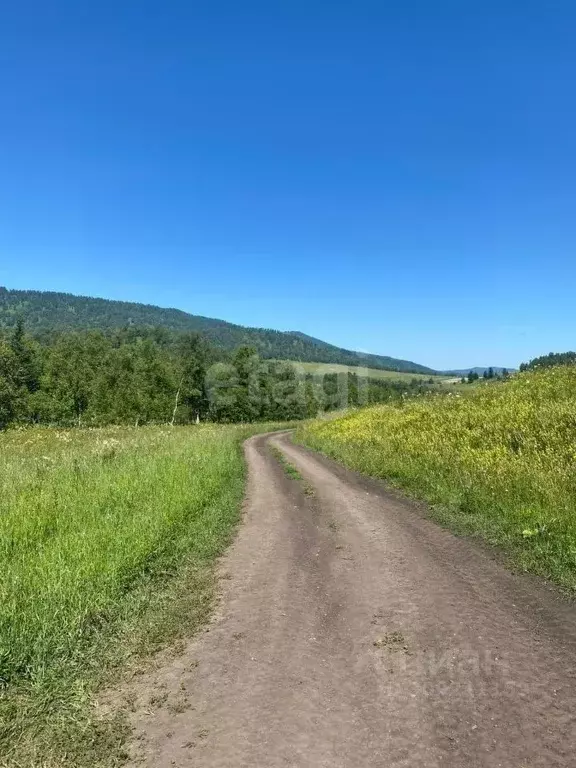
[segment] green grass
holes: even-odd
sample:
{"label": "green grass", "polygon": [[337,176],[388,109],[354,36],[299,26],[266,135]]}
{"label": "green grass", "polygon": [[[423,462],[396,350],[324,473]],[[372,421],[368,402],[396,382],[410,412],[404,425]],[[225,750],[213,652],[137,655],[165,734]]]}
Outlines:
{"label": "green grass", "polygon": [[468,389],[466,394],[430,395],[397,406],[382,405],[355,411],[335,419],[312,422],[297,429],[296,439],[363,473],[383,479],[431,503],[434,519],[460,533],[481,537],[507,553],[513,566],[533,572],[559,584],[574,595],[576,588],[576,366],[522,373],[505,382],[492,382]]}
{"label": "green grass", "polygon": [[372,378],[381,378],[399,381],[410,381],[414,379],[426,381],[433,379],[435,383],[451,382],[455,380],[454,377],[449,377],[437,375],[414,373],[399,372],[372,368],[368,368],[338,364],[293,361],[289,361],[294,365],[301,368],[307,373],[317,373],[321,374],[349,372]]}
{"label": "green grass", "polygon": [[282,467],[285,473],[288,477],[301,483],[304,493],[309,496],[314,495],[314,490],[307,482],[296,467],[293,466],[276,446],[270,446],[270,450]]}
{"label": "green grass", "polygon": [[231,539],[238,518],[244,483],[244,465],[240,441],[265,427],[199,426],[74,430],[32,429],[0,433],[0,766],[114,766],[122,762],[125,723],[113,713],[101,719],[92,706],[97,691],[125,668],[176,638],[190,635],[209,616],[214,595],[214,563]]}

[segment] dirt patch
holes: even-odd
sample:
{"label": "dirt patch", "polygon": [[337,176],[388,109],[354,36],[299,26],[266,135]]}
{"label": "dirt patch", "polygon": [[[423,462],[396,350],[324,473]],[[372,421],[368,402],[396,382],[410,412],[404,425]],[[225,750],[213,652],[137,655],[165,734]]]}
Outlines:
{"label": "dirt patch", "polygon": [[408,652],[409,649],[403,634],[397,631],[394,631],[386,634],[376,639],[373,643],[374,647],[381,649],[384,648],[393,652],[400,651]]}

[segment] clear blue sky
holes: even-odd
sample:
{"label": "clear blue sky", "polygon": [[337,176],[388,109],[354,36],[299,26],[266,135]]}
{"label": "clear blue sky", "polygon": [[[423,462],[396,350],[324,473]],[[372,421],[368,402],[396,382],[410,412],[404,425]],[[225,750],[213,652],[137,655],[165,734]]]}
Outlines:
{"label": "clear blue sky", "polygon": [[104,0],[81,2],[30,0],[3,4],[0,14],[0,283],[9,287],[58,290],[159,304],[249,325],[301,330],[342,346],[407,358],[438,368],[490,364],[511,366],[537,354],[576,347],[576,6],[573,1],[458,0],[230,2]]}

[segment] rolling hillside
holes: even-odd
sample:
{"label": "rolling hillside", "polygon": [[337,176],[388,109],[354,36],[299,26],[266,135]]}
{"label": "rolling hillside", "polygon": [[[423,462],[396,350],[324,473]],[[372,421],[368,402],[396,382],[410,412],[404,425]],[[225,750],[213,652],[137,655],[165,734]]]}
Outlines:
{"label": "rolling hillside", "polygon": [[476,373],[481,377],[485,371],[492,367],[495,374],[500,375],[504,371],[508,371],[508,373],[513,373],[517,370],[513,368],[505,368],[497,366],[474,366],[469,368],[451,370],[442,372],[443,375],[450,376],[467,376],[471,372]]}
{"label": "rolling hillside", "polygon": [[432,369],[412,362],[379,355],[365,354],[337,347],[299,332],[285,332],[268,329],[244,327],[216,319],[190,314],[177,309],[51,292],[9,290],[0,286],[0,328],[13,326],[18,317],[22,317],[29,332],[36,335],[46,331],[84,329],[113,329],[129,325],[162,327],[172,331],[195,331],[200,333],[216,346],[225,349],[233,349],[242,344],[254,345],[262,357],[300,361],[330,363],[412,373],[435,374]]}
{"label": "rolling hillside", "polygon": [[[427,381],[431,380],[437,384],[448,383],[454,379],[444,375],[434,374],[413,373],[402,371],[394,371],[367,367],[362,369],[364,375],[376,379],[384,379],[409,382],[415,379],[419,381]],[[334,363],[326,363],[302,362],[301,365],[307,373],[329,373],[358,372],[358,366],[350,366]]]}

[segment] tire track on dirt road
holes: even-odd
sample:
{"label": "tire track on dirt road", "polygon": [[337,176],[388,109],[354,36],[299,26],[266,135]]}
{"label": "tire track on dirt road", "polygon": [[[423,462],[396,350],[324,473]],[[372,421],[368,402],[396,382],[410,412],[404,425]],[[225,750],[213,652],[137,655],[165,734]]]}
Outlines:
{"label": "tire track on dirt road", "polygon": [[[182,655],[139,683],[133,719],[135,734],[132,765],[216,768],[365,768],[547,768],[573,765],[576,752],[576,611],[572,605],[534,579],[511,574],[480,547],[455,536],[426,519],[416,506],[382,487],[292,443],[288,433],[252,437],[245,445],[249,474],[244,520],[235,542],[222,563],[222,598],[209,630],[190,642]],[[276,445],[315,491],[307,496],[298,482],[288,478],[269,448]],[[159,707],[145,703],[162,690]]]}

